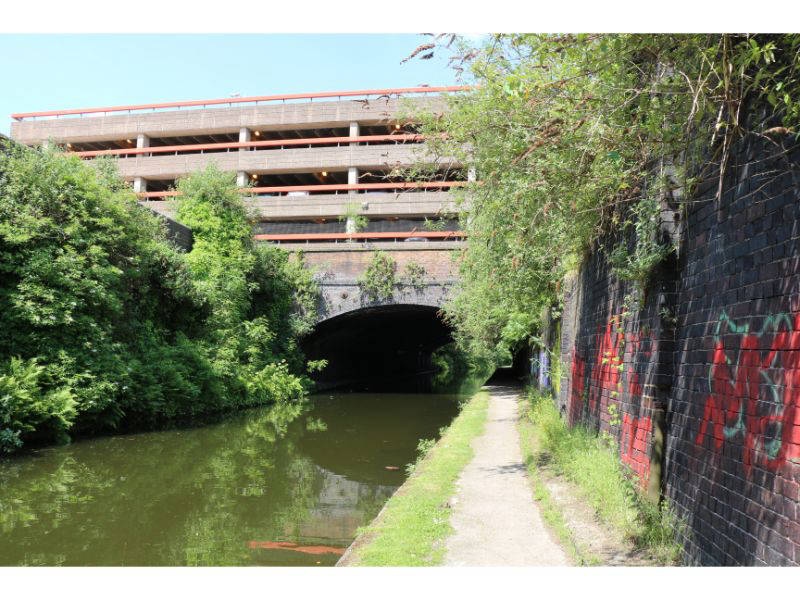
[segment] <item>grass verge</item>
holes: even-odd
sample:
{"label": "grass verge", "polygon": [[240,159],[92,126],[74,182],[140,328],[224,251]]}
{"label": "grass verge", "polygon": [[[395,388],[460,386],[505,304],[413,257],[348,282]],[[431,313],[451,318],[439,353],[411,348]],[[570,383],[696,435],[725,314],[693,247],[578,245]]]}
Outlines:
{"label": "grass verge", "polygon": [[463,405],[461,412],[444,432],[439,441],[414,466],[412,475],[392,497],[376,519],[369,525],[361,529],[352,549],[352,556],[345,562],[349,566],[423,566],[440,564],[444,557],[445,549],[443,541],[451,532],[449,499],[454,495],[456,479],[474,454],[469,442],[482,432],[487,418],[488,396],[487,392],[479,392]]}
{"label": "grass verge", "polygon": [[[561,509],[553,500],[549,491],[542,480],[538,466],[541,453],[538,448],[535,426],[526,413],[519,423],[521,447],[528,474],[533,490],[534,499],[539,503],[542,518],[556,536],[564,549],[569,553],[574,563],[580,566],[594,566],[602,564],[600,559],[579,543],[575,538],[565,519]],[[521,400],[524,409],[528,404],[525,400]]]}
{"label": "grass verge", "polygon": [[[677,541],[682,525],[666,503],[659,506],[649,501],[640,493],[635,478],[629,476],[620,460],[615,441],[580,426],[568,427],[559,414],[551,398],[538,394],[531,388],[524,403],[521,430],[524,449],[536,495],[542,497],[544,517],[560,537],[570,535],[562,516],[539,479],[536,466],[541,461],[547,462],[558,474],[575,483],[601,520],[624,534],[636,549],[644,549],[659,564],[678,564],[681,554],[681,546]],[[582,556],[582,549],[564,538],[565,545],[579,562],[593,561],[590,555]],[[548,511],[556,513],[548,519]]]}

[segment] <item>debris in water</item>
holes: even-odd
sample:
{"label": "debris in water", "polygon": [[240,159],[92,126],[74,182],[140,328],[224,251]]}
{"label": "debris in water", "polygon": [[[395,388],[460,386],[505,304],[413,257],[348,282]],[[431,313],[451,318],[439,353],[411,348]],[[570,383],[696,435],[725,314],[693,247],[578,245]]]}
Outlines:
{"label": "debris in water", "polygon": [[400,470],[400,467],[396,466],[385,466],[386,471],[387,470],[394,471]]}
{"label": "debris in water", "polygon": [[334,547],[330,546],[301,546],[295,543],[289,542],[250,541],[247,546],[252,549],[279,549],[295,551],[303,553],[316,555],[323,554],[337,554],[341,555],[345,553],[345,548]]}

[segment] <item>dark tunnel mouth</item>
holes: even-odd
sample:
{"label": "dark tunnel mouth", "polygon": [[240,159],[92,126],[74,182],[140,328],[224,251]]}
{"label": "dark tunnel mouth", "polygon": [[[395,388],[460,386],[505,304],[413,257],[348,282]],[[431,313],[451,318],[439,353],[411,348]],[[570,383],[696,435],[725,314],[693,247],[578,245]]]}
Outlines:
{"label": "dark tunnel mouth", "polygon": [[329,363],[321,372],[312,374],[319,390],[332,389],[348,389],[352,391],[413,391],[421,385],[424,391],[425,385],[420,382],[433,374],[432,354],[436,349],[452,341],[452,329],[441,319],[439,307],[413,304],[393,304],[361,308],[341,314],[321,322],[302,340],[302,347],[308,361],[326,359]]}

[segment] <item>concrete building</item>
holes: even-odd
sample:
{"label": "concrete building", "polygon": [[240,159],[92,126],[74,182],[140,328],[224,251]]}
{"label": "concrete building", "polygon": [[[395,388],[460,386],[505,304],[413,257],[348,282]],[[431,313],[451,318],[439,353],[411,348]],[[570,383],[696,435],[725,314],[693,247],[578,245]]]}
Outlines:
{"label": "concrete building", "polygon": [[[346,385],[373,386],[374,382],[408,380],[432,371],[432,351],[451,340],[451,331],[439,315],[458,276],[453,251],[464,244],[451,191],[469,179],[461,165],[449,158],[431,156],[414,123],[402,116],[411,112],[405,102],[439,111],[447,109],[443,94],[464,90],[459,87],[424,87],[224,99],[13,114],[12,138],[28,145],[57,144],[89,161],[103,155],[116,156],[120,172],[146,205],[167,217],[174,216],[175,181],[214,162],[222,170],[236,173],[237,181],[255,215],[254,237],[264,243],[278,243],[291,251],[303,249],[303,262],[313,270],[320,285],[317,327],[303,340],[303,349],[310,360],[328,359],[328,367],[315,377],[321,389]],[[383,250],[396,262],[396,277],[390,297],[372,298],[362,290],[361,279],[376,250]],[[411,181],[396,170],[420,163],[432,166],[426,181]]]}
{"label": "concrete building", "polygon": [[[237,181],[259,217],[254,229],[255,238],[292,247],[337,243],[344,241],[457,243],[459,235],[454,207],[449,190],[467,180],[460,165],[449,159],[430,156],[413,123],[401,120],[409,102],[439,111],[445,107],[442,94],[465,89],[460,87],[423,87],[222,99],[12,114],[12,138],[27,145],[56,144],[88,160],[107,155],[116,157],[121,175],[130,183],[143,202],[167,216],[173,216],[176,180],[213,163],[223,170],[237,173]],[[421,160],[436,167],[428,181],[409,181],[395,172]]]}

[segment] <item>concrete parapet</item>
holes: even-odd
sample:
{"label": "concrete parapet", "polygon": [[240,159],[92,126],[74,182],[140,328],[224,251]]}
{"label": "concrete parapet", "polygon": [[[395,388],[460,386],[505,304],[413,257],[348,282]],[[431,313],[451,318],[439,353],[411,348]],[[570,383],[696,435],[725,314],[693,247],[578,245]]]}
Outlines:
{"label": "concrete parapet", "polygon": [[[350,195],[346,194],[329,194],[309,196],[285,196],[256,198],[245,202],[259,218],[266,220],[312,219],[317,218],[334,219],[345,212],[348,202],[358,202],[361,206],[361,214],[370,217],[419,217],[440,214],[456,214],[459,210],[450,192],[431,192],[413,191],[397,193],[377,193]],[[145,202],[154,210],[168,216],[174,215],[175,200]]]}
{"label": "concrete parapet", "polygon": [[[364,101],[348,100],[328,102],[311,102],[305,101],[206,109],[169,110],[149,113],[116,114],[112,116],[72,117],[12,122],[11,136],[20,143],[31,144],[40,143],[51,138],[56,141],[86,142],[134,138],[141,133],[154,137],[167,137],[201,135],[220,133],[237,133],[243,126],[255,130],[288,130],[318,128],[349,127],[350,122],[358,122],[364,125],[387,123],[401,110],[401,100],[384,98]],[[413,98],[408,101],[432,110],[445,109],[445,98],[430,96]]]}
{"label": "concrete parapet", "polygon": [[459,166],[452,160],[445,158],[435,160],[425,152],[425,146],[420,144],[384,144],[368,146],[357,146],[294,148],[262,150],[186,154],[178,155],[158,154],[117,159],[117,164],[121,175],[128,179],[136,176],[154,179],[174,179],[202,169],[212,163],[224,171],[242,171],[261,174],[292,173],[323,171],[344,171],[354,166],[363,170],[376,169],[389,169],[399,166],[408,166],[420,160],[426,160],[451,167]]}

